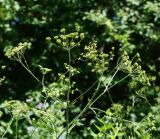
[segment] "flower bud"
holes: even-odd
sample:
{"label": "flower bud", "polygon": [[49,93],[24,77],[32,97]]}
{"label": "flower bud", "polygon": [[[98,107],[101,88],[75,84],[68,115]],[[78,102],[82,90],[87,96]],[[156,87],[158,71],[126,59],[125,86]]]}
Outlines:
{"label": "flower bud", "polygon": [[70,45],[72,47],[76,46],[75,45],[75,42],[71,42]]}
{"label": "flower bud", "polygon": [[54,39],[58,39],[58,36],[54,36]]}
{"label": "flower bud", "polygon": [[59,39],[57,39],[56,42],[60,44],[61,44],[61,40]]}
{"label": "flower bud", "polygon": [[80,33],[80,38],[81,40],[84,39],[84,33]]}
{"label": "flower bud", "polygon": [[67,45],[67,43],[66,42],[62,42],[62,44],[65,48]]}
{"label": "flower bud", "polygon": [[65,31],[65,28],[63,28],[59,31],[62,33],[65,33],[66,29]]}
{"label": "flower bud", "polygon": [[48,41],[51,41],[51,38],[50,37],[46,37],[47,42]]}

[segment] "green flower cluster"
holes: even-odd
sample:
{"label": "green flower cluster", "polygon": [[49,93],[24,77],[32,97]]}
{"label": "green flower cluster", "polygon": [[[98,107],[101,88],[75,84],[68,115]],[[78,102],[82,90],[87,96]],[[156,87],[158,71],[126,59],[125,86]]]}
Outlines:
{"label": "green flower cluster", "polygon": [[9,101],[5,101],[2,105],[1,103],[0,108],[2,108],[7,112],[11,112],[13,118],[18,119],[25,118],[29,120],[30,113],[30,109],[28,105],[24,102],[22,102],[18,100],[13,100]]}
{"label": "green flower cluster", "polygon": [[46,40],[53,43],[53,44],[57,46],[58,44],[58,46],[62,46],[64,49],[69,50],[70,50],[76,46],[80,46],[80,42],[84,39],[84,33],[77,33],[79,32],[70,33],[66,34],[66,30],[64,29],[62,29],[60,30],[61,34],[57,36],[54,36],[53,39],[50,37],[46,37]]}
{"label": "green flower cluster", "polygon": [[[141,61],[139,54],[137,54],[131,61],[129,58],[128,54],[125,52],[124,52],[121,58],[119,65],[120,70],[125,71],[123,72],[129,73],[127,74],[131,77],[131,81],[129,83],[129,88],[135,90],[136,93],[142,97],[144,97],[144,94],[147,89],[147,88],[151,86],[151,83],[154,79],[155,78],[151,77],[148,75],[146,73],[138,63]],[[133,62],[135,59],[136,57],[136,61],[134,62]]]}
{"label": "green flower cluster", "polygon": [[43,66],[39,65],[38,66],[42,74],[44,75],[52,71],[52,69],[41,67]]}
{"label": "green flower cluster", "polygon": [[79,72],[77,68],[73,68],[72,66],[68,67],[70,66],[66,63],[64,63],[65,67],[69,73],[69,69],[70,71],[72,76],[76,74],[80,73],[80,70]]}
{"label": "green flower cluster", "polygon": [[17,60],[15,61],[20,61],[25,51],[28,46],[28,43],[26,42],[22,43],[19,43],[17,47],[11,48],[6,51],[5,55],[10,59]]}
{"label": "green flower cluster", "polygon": [[85,46],[85,49],[86,53],[82,53],[81,55],[85,58],[90,60],[90,62],[88,62],[88,65],[92,67],[92,72],[96,72],[97,73],[102,74],[106,71],[107,71],[109,66],[109,62],[113,60],[114,55],[113,51],[114,53],[114,47],[112,47],[110,52],[108,53],[110,54],[102,53],[104,52],[100,50],[100,51],[97,50],[97,46],[96,42],[92,42],[94,43],[89,43],[89,45]]}

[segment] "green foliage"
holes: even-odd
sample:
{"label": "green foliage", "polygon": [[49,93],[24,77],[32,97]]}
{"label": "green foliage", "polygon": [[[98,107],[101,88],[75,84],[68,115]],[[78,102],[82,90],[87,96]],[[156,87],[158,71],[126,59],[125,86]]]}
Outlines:
{"label": "green foliage", "polygon": [[97,138],[109,138],[114,139],[118,137],[119,138],[139,138],[148,139],[152,137],[152,134],[156,131],[155,122],[156,124],[154,117],[156,116],[150,113],[144,117],[141,121],[136,122],[131,120],[125,119],[126,116],[124,112],[122,112],[124,108],[123,107],[121,104],[113,104],[111,108],[110,108],[105,112],[106,114],[102,117],[104,118],[98,118],[98,122],[102,125],[96,126],[98,125],[94,125],[98,128],[99,132],[98,134],[94,134],[94,137]]}
{"label": "green foliage", "polygon": [[75,138],[79,139],[88,138],[160,138],[159,133],[160,124],[159,109],[159,94],[160,90],[159,83],[159,42],[160,38],[159,21],[159,17],[160,2],[157,0],[143,0],[109,1],[103,0],[99,1],[91,0],[59,0],[53,1],[47,0],[43,1],[29,0],[25,1],[15,0],[0,0],[0,43],[1,47],[0,51],[1,55],[0,62],[1,66],[0,71],[0,90],[1,94],[0,98],[0,138],[20,138],[28,139],[35,138],[39,139],[62,138]]}

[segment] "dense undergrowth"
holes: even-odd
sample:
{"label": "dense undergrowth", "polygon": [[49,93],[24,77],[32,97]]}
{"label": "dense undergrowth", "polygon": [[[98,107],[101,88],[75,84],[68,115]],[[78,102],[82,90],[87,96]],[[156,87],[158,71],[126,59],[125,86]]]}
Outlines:
{"label": "dense undergrowth", "polygon": [[83,1],[75,0],[40,1],[30,0],[26,1],[14,0],[1,0],[0,5],[0,41],[1,47],[0,51],[1,55],[0,63],[1,67],[0,77],[0,138],[3,139],[69,139],[83,139],[87,138],[104,139],[156,139],[160,137],[160,97],[159,93],[160,89],[159,82],[159,46],[160,42],[159,19],[160,2],[157,0],[140,0],[108,1],[104,0],[100,1],[88,0]]}

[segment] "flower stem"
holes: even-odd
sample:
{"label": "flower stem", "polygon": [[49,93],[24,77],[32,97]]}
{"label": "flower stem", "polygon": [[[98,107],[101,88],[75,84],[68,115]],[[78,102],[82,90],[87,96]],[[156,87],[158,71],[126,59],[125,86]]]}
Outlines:
{"label": "flower stem", "polygon": [[66,131],[67,129],[66,139],[70,138],[69,137],[69,106],[70,92],[70,88],[71,84],[70,86],[71,82],[71,60],[70,49],[68,49],[68,56],[69,70],[69,78],[68,87],[67,98],[67,102],[66,115]]}
{"label": "flower stem", "polygon": [[27,68],[22,62],[23,61],[19,61],[22,66],[34,77],[37,82],[39,82],[43,87],[43,85],[37,77],[32,73],[30,69]]}

